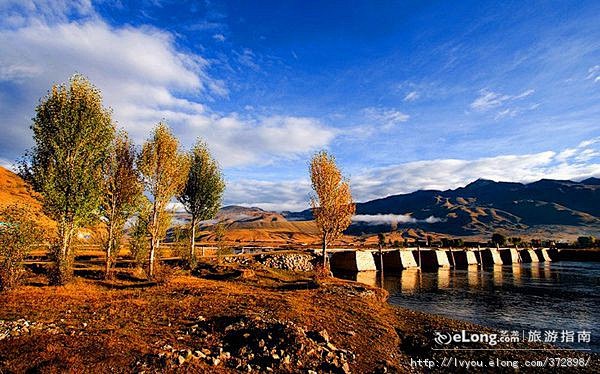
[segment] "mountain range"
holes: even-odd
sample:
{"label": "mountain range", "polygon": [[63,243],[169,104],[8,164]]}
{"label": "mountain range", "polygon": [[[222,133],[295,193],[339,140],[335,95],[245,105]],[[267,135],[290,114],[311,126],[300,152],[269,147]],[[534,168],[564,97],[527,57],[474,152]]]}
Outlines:
{"label": "mountain range", "polygon": [[[389,231],[390,226],[396,225],[400,228],[407,227],[417,227],[424,230],[443,234],[464,236],[487,235],[497,231],[513,234],[568,234],[597,235],[600,231],[600,178],[589,178],[578,182],[563,180],[544,179],[529,184],[506,182],[496,182],[491,180],[479,179],[463,187],[444,191],[434,190],[420,190],[415,192],[390,196],[357,204],[355,220],[348,233]],[[310,209],[300,212],[285,212],[281,214],[289,220],[308,220],[312,218]]]}
{"label": "mountain range", "polygon": [[[427,235],[444,236],[488,237],[495,232],[501,232],[507,235],[529,237],[572,239],[580,235],[600,236],[600,178],[589,178],[579,182],[544,179],[529,184],[502,182],[480,179],[460,188],[442,191],[436,190],[422,190],[406,194],[394,195],[357,204],[354,220],[341,241],[349,243],[358,240],[351,235],[369,234],[395,231],[389,237],[394,239],[411,238],[421,238]],[[214,233],[211,227],[215,222],[223,222],[227,228],[227,237],[232,242],[280,245],[306,244],[311,245],[319,242],[318,230],[309,209],[299,212],[272,212],[253,207],[227,206],[220,210],[215,220],[203,222],[199,235],[210,241]],[[43,214],[39,198],[20,177],[6,169],[0,167],[0,207],[15,203],[27,205],[32,208],[37,220],[45,227],[51,227],[55,224]],[[190,218],[184,212],[177,212],[173,224],[184,223]]]}

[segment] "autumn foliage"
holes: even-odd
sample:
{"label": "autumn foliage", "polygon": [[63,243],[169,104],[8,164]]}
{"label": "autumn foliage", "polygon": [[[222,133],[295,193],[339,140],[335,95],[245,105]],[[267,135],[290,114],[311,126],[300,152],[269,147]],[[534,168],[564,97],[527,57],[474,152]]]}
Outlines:
{"label": "autumn foliage", "polygon": [[327,246],[342,235],[343,231],[351,224],[351,219],[355,212],[355,205],[353,201],[348,180],[344,178],[336,164],[334,157],[325,151],[321,151],[314,156],[310,163],[310,171],[313,193],[310,199],[311,208],[317,225],[320,231],[322,239],[322,246],[323,266],[327,266]]}

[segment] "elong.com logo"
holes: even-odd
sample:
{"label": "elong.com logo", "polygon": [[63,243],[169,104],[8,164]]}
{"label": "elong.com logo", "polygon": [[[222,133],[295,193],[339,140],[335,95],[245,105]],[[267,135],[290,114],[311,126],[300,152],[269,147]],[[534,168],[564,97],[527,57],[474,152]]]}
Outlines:
{"label": "elong.com logo", "polygon": [[462,331],[454,333],[435,331],[435,335],[434,340],[437,344],[442,345],[447,345],[453,343],[486,343],[490,345],[490,346],[494,346],[498,344],[498,334],[494,333],[475,333],[469,332],[465,330],[460,330]]}

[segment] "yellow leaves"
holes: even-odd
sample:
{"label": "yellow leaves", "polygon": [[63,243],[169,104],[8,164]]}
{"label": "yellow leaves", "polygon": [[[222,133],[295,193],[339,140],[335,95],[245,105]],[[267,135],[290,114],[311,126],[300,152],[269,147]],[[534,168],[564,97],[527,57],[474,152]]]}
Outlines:
{"label": "yellow leaves", "polygon": [[335,158],[325,151],[321,151],[312,158],[310,165],[310,171],[312,187],[314,191],[310,201],[316,223],[327,243],[331,242],[340,236],[345,229],[350,225],[351,219],[355,212],[355,205],[353,201],[348,181],[342,175],[335,162]]}
{"label": "yellow leaves", "polygon": [[188,157],[183,153],[179,151],[179,141],[172,134],[167,125],[163,123],[159,123],[155,129],[154,133],[151,139],[144,143],[138,164],[138,168],[144,177],[144,180],[149,191],[153,196],[160,209],[164,209],[166,205],[173,196],[181,191],[185,184],[190,162]]}

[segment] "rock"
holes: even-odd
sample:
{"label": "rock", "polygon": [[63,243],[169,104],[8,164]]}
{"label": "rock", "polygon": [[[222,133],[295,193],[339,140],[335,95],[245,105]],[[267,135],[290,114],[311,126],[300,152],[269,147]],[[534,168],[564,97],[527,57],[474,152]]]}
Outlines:
{"label": "rock", "polygon": [[200,358],[201,359],[205,359],[206,357],[206,356],[203,352],[199,351],[195,351],[194,353],[196,357]]}
{"label": "rock", "polygon": [[343,372],[343,373],[348,374],[350,373],[350,368],[348,363],[347,362],[343,364],[341,368]]}
{"label": "rock", "polygon": [[179,365],[183,365],[185,363],[186,359],[181,355],[180,354],[177,358],[177,362]]}
{"label": "rock", "polygon": [[218,366],[220,363],[220,359],[218,358],[213,358],[212,363],[213,366]]}
{"label": "rock", "polygon": [[323,342],[328,343],[329,341],[329,336],[326,330],[322,330],[318,332],[318,336],[322,341]]}
{"label": "rock", "polygon": [[332,343],[328,342],[326,345],[327,348],[332,351],[337,351],[337,348]]}

